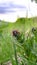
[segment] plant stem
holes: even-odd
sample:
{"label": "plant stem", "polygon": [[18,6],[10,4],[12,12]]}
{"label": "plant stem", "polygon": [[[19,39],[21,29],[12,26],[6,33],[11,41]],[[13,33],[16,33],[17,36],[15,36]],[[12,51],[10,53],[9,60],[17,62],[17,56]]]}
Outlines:
{"label": "plant stem", "polygon": [[14,49],[14,53],[16,62],[16,65],[18,65],[17,55],[16,48],[15,44],[13,44]]}

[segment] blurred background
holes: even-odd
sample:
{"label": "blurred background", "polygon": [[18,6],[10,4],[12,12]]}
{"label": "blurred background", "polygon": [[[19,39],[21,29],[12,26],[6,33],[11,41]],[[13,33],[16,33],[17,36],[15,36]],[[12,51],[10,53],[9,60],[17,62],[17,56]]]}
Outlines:
{"label": "blurred background", "polygon": [[18,17],[26,17],[27,15],[28,18],[37,16],[37,0],[0,0],[0,20],[4,20],[10,22],[15,22]]}

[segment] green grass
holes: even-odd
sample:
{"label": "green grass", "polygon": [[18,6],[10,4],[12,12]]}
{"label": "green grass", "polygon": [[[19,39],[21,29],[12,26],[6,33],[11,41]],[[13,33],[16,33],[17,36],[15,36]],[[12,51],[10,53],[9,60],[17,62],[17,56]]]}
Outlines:
{"label": "green grass", "polygon": [[[8,22],[2,21],[2,22],[0,22],[0,63],[4,63],[4,62],[7,62],[9,60],[12,62],[13,65],[23,65],[26,64],[26,65],[37,65],[37,56],[36,55],[37,55],[37,41],[35,41],[35,43],[34,43],[34,37],[33,38],[32,37],[30,37],[32,35],[31,29],[32,29],[32,27],[37,27],[37,17],[34,17],[34,18],[29,18],[29,19],[28,18],[19,18],[17,20],[15,23],[8,23]],[[18,42],[18,40],[15,39],[15,37],[13,37],[12,32],[13,30],[18,30],[19,32],[24,33],[24,36],[26,36],[28,34],[30,35],[28,36],[29,38],[27,38],[27,40],[24,41],[24,43],[21,45],[21,43]],[[19,57],[20,58],[20,60],[23,60],[20,62],[20,61],[19,62],[17,57]],[[36,40],[37,40],[37,35],[35,36],[36,37]],[[31,45],[31,43],[33,44]],[[30,50],[32,50],[31,52]],[[36,49],[35,46],[36,46]],[[32,46],[34,46],[32,47]],[[29,49],[27,50],[27,49]],[[32,52],[34,52],[32,53]],[[28,31],[28,32],[27,31]],[[27,32],[27,33],[26,32]],[[26,38],[26,37],[25,37]],[[27,55],[28,55],[28,56]]]}

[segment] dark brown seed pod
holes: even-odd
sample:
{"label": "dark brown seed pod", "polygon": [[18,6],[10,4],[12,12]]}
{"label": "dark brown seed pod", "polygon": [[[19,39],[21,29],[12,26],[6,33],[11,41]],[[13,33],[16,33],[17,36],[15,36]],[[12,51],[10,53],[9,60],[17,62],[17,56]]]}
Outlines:
{"label": "dark brown seed pod", "polygon": [[18,33],[19,34],[21,33],[16,30],[13,31],[13,36],[17,37]]}
{"label": "dark brown seed pod", "polygon": [[14,35],[18,41],[18,42],[23,43],[24,41],[24,35],[21,31],[21,33],[16,30],[15,30],[11,33],[13,33],[13,37]]}
{"label": "dark brown seed pod", "polygon": [[32,30],[32,32],[37,30],[33,27]]}

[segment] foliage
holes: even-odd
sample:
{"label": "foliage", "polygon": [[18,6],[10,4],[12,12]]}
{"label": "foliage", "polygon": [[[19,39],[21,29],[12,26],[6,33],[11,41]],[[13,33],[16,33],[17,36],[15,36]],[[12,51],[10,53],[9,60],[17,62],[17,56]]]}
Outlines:
{"label": "foliage", "polygon": [[[37,21],[35,25],[35,21],[34,23],[32,18],[30,19],[20,18],[22,19],[19,19],[14,23],[0,22],[0,65],[2,62],[2,64],[3,65],[3,63],[7,62],[7,61],[11,61],[12,65],[37,65],[37,64]],[[20,36],[19,36],[18,40],[16,39],[18,38],[14,37],[12,31],[14,30],[18,30],[20,32]],[[32,31],[33,26],[36,30],[36,31]],[[19,42],[22,40],[22,36],[23,38],[24,39],[22,43]]]}
{"label": "foliage", "polygon": [[35,1],[37,4],[37,0],[31,0],[32,2]]}

